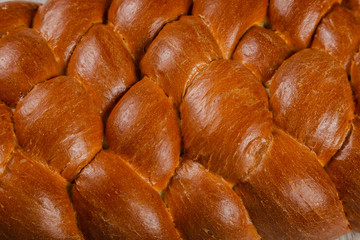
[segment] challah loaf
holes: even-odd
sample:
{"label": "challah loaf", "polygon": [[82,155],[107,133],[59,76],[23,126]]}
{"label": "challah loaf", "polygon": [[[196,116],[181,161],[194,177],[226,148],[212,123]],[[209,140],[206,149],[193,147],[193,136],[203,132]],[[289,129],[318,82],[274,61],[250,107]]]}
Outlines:
{"label": "challah loaf", "polygon": [[292,239],[335,239],[351,231],[360,231],[360,39],[360,0],[352,0],[155,0],[48,0],[44,5],[28,2],[5,2],[0,4],[0,239],[267,239],[271,240]]}

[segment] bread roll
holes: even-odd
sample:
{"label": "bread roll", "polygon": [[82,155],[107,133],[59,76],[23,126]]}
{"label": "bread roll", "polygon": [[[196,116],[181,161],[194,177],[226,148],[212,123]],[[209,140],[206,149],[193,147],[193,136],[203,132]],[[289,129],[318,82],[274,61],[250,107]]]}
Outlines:
{"label": "bread roll", "polygon": [[0,3],[0,239],[217,239],[326,240],[335,239],[350,231],[360,231],[360,193],[358,164],[360,143],[358,135],[360,91],[360,17],[359,0],[193,0],[48,0],[43,4],[15,2]]}

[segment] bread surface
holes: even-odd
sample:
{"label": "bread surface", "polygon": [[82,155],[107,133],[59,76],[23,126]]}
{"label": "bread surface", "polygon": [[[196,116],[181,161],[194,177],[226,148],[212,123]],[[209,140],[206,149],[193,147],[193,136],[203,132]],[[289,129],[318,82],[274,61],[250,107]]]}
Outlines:
{"label": "bread surface", "polygon": [[16,1],[0,3],[0,239],[190,239],[214,239],[325,240],[336,239],[351,230],[360,231],[360,43],[360,0],[116,0],[48,0],[44,4]]}

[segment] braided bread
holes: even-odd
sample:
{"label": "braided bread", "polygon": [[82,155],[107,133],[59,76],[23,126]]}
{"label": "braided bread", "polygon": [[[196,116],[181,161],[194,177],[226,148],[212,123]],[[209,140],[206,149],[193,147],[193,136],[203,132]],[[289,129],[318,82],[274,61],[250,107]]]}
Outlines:
{"label": "braided bread", "polygon": [[0,239],[281,239],[335,239],[351,231],[360,231],[360,32],[360,0],[354,0],[177,0],[48,0],[43,5],[29,2],[5,2],[0,4]]}

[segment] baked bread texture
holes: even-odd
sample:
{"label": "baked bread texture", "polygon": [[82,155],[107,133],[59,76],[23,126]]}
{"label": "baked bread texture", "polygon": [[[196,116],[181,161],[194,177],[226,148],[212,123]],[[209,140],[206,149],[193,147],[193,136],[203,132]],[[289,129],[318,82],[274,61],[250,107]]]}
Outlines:
{"label": "baked bread texture", "polygon": [[183,239],[284,240],[291,239],[322,240],[335,239],[351,231],[360,231],[360,14],[360,0],[185,0],[49,0],[43,4],[16,1],[0,3],[0,239]]}

